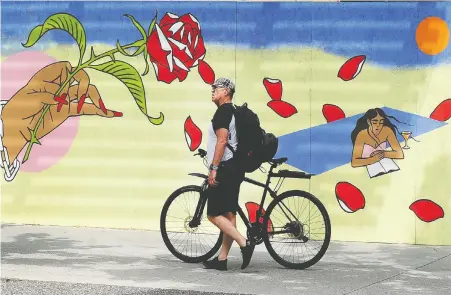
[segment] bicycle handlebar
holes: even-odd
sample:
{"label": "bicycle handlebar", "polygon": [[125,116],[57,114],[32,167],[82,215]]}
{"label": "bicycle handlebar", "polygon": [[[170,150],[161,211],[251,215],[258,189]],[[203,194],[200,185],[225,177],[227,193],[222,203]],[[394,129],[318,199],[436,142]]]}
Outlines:
{"label": "bicycle handlebar", "polygon": [[198,155],[202,158],[204,158],[207,154],[208,153],[204,150],[199,148],[198,151],[198,153],[197,153],[192,156],[196,156]]}

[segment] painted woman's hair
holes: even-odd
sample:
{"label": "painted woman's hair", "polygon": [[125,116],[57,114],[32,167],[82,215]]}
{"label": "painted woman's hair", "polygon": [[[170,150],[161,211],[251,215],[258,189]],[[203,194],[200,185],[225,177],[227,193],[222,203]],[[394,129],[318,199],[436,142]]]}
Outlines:
{"label": "painted woman's hair", "polygon": [[357,120],[356,126],[352,132],[351,135],[351,139],[354,146],[355,142],[357,136],[359,132],[368,128],[369,126],[366,120],[370,120],[374,118],[379,114],[380,116],[384,118],[384,122],[383,125],[389,127],[395,134],[397,133],[401,135],[401,134],[398,129],[389,119],[390,118],[394,119],[395,120],[400,123],[407,124],[402,122],[395,118],[396,117],[386,115],[384,111],[382,109],[378,108],[373,108],[375,109],[370,109],[361,117]]}

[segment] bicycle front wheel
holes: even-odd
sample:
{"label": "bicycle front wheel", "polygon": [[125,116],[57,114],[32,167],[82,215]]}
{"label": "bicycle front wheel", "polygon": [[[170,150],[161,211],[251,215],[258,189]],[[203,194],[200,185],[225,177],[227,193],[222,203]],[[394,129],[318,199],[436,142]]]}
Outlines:
{"label": "bicycle front wheel", "polygon": [[176,257],[185,262],[192,263],[199,263],[212,257],[219,249],[222,243],[223,233],[207,219],[205,208],[198,226],[192,228],[188,225],[195,213],[198,202],[200,202],[201,188],[200,186],[191,185],[182,187],[173,192],[166,201],[161,212],[160,223],[161,234],[164,242],[169,251]]}
{"label": "bicycle front wheel", "polygon": [[273,200],[269,205],[263,221],[264,226],[267,230],[264,239],[265,245],[270,255],[280,264],[288,268],[295,269],[303,269],[308,268],[317,263],[324,255],[329,245],[331,237],[331,226],[329,216],[323,204],[314,196],[304,191],[296,190],[292,190],[283,193]]}

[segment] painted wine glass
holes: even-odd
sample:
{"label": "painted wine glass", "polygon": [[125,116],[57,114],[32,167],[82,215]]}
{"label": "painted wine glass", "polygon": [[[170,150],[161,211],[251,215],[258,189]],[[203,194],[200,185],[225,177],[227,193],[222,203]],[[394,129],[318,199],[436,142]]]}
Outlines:
{"label": "painted wine glass", "polygon": [[410,149],[410,147],[408,145],[408,140],[410,137],[412,133],[411,131],[402,131],[401,134],[405,141],[405,143],[403,147],[403,149]]}

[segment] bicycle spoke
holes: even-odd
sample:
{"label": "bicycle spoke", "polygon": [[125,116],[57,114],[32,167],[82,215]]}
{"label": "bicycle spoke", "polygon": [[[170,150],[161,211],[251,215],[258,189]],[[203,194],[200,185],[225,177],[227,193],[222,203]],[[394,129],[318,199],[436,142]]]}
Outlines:
{"label": "bicycle spoke", "polygon": [[161,230],[164,238],[166,235],[165,243],[173,254],[179,258],[188,262],[192,262],[196,261],[200,258],[215,252],[220,243],[218,239],[220,233],[219,229],[206,219],[205,209],[200,219],[200,224],[196,227],[192,228],[190,224],[195,214],[200,198],[200,188],[191,186],[183,192],[183,190],[172,198],[169,203],[165,204],[164,221],[164,230]]}
{"label": "bicycle spoke", "polygon": [[328,246],[330,239],[329,221],[328,216],[324,216],[325,209],[321,209],[306,192],[304,196],[296,195],[296,191],[292,195],[288,195],[278,200],[268,208],[268,217],[272,223],[272,228],[268,233],[268,237],[266,241],[268,250],[273,257],[280,263],[286,266],[297,268],[308,267],[317,262],[316,257],[320,259]]}

